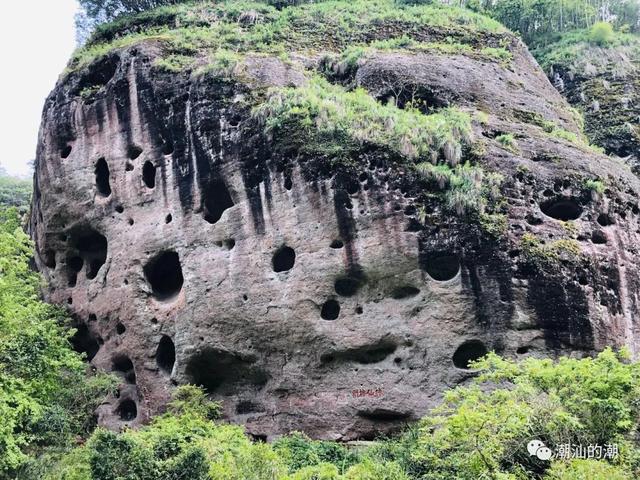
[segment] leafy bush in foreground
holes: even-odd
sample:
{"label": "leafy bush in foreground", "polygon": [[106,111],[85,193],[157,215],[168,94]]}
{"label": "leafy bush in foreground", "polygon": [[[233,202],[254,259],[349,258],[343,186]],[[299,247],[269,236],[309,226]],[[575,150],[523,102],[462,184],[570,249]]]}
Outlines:
{"label": "leafy bush in foreground", "polygon": [[30,459],[39,446],[66,447],[78,435],[85,435],[92,429],[93,413],[99,401],[111,386],[111,380],[104,376],[85,377],[85,365],[81,357],[72,350],[68,338],[72,332],[60,325],[66,320],[61,310],[40,301],[38,297],[39,277],[29,268],[29,260],[32,254],[32,245],[21,227],[17,210],[0,208],[0,419],[0,478],[9,478]]}

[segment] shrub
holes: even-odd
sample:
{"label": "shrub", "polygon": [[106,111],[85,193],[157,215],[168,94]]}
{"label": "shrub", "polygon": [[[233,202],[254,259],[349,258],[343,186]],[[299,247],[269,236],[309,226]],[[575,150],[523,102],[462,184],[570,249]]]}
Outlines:
{"label": "shrub", "polygon": [[613,41],[615,37],[613,27],[610,23],[606,22],[596,22],[591,28],[589,36],[591,41],[592,42],[600,46],[607,45]]}

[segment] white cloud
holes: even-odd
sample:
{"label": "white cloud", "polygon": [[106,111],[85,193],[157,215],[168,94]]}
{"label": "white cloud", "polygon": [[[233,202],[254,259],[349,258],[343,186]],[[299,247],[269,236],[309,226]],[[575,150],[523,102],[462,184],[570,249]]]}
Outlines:
{"label": "white cloud", "polygon": [[53,88],[58,77],[64,68],[75,46],[74,16],[78,8],[76,0],[21,0],[6,3],[3,7],[2,21],[0,25],[0,61],[2,66],[0,72],[0,163],[12,174],[23,174],[28,172],[28,162],[35,157],[38,129],[45,98]]}

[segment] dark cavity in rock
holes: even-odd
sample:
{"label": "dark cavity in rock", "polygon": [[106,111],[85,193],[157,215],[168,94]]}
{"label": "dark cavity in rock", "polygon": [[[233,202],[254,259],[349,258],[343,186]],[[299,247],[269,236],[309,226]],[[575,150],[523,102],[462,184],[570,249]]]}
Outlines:
{"label": "dark cavity in rock", "polygon": [[454,364],[457,368],[464,369],[469,369],[469,363],[485,356],[489,352],[484,344],[484,343],[478,340],[472,340],[465,342],[457,348],[452,358]]}
{"label": "dark cavity in rock", "polygon": [[562,221],[577,220],[581,215],[583,210],[576,200],[571,198],[556,198],[543,202],[541,205],[541,211],[549,217]]}
{"label": "dark cavity in rock", "polygon": [[161,339],[158,346],[156,354],[156,360],[158,367],[165,373],[170,375],[173,370],[176,356],[175,353],[175,346],[171,338],[165,335]]}
{"label": "dark cavity in rock", "polygon": [[277,250],[273,257],[272,262],[273,270],[276,272],[283,272],[291,270],[295,266],[296,255],[294,250],[290,247],[284,245]]}
{"label": "dark cavity in rock", "polygon": [[437,281],[446,281],[451,280],[457,276],[460,269],[460,262],[458,256],[447,252],[434,252],[426,256],[426,263],[425,267],[426,271],[431,278]]}
{"label": "dark cavity in rock", "polygon": [[331,299],[326,301],[323,305],[321,309],[321,318],[325,320],[335,320],[339,317],[340,311],[340,304],[335,299]]}
{"label": "dark cavity in rock", "polygon": [[99,195],[105,198],[111,196],[110,177],[110,173],[108,165],[105,158],[100,158],[96,164],[95,169],[95,174],[96,188]]}
{"label": "dark cavity in rock", "polygon": [[171,300],[179,294],[182,288],[184,281],[179,255],[175,252],[170,251],[166,251],[160,253],[151,259],[144,269],[145,276],[152,289],[152,293],[155,298],[161,301],[167,301]]}
{"label": "dark cavity in rock", "polygon": [[116,412],[122,421],[130,421],[134,420],[137,416],[137,407],[135,402],[130,399],[126,399],[121,402],[116,410]]}
{"label": "dark cavity in rock", "polygon": [[210,181],[206,189],[203,193],[203,205],[204,219],[209,223],[214,224],[219,221],[225,210],[231,208],[234,204],[225,183],[220,179],[215,179]]}
{"label": "dark cavity in rock", "polygon": [[150,189],[155,188],[156,182],[156,166],[150,161],[144,162],[142,176],[143,174],[143,181],[146,187]]}

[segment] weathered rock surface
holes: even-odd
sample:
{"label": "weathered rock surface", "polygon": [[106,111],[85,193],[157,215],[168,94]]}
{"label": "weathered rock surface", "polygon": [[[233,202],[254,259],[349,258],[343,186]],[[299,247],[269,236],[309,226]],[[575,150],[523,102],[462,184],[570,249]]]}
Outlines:
{"label": "weathered rock surface", "polygon": [[[203,385],[212,396],[223,401],[226,418],[246,424],[250,433],[266,438],[299,429],[319,438],[367,439],[420,417],[435,403],[443,390],[472,378],[466,362],[492,349],[507,356],[568,354],[585,355],[609,345],[639,348],[638,311],[639,180],[618,160],[550,135],[530,118],[542,118],[578,135],[579,131],[563,100],[518,40],[511,38],[511,65],[460,55],[423,52],[376,52],[361,59],[350,81],[384,100],[394,85],[411,85],[434,106],[455,105],[474,116],[482,110],[488,118],[474,122],[477,162],[487,170],[504,174],[503,204],[492,207],[505,214],[506,229],[491,233],[474,219],[449,213],[434,198],[424,198],[425,186],[410,165],[392,161],[388,153],[364,144],[354,172],[317,168],[313,160],[280,152],[252,115],[247,98],[268,86],[305,85],[307,71],[318,66],[317,56],[299,56],[285,63],[276,57],[250,56],[242,60],[243,77],[234,79],[165,72],[153,67],[162,46],[148,41],[116,51],[60,81],[46,103],[36,165],[36,183],[31,226],[38,253],[36,262],[48,281],[45,297],[70,309],[80,326],[74,341],[96,367],[118,373],[122,379],[119,397],[108,399],[100,410],[100,422],[113,428],[139,424],[163,409],[173,385],[189,382]],[[607,188],[599,194],[585,188],[585,181],[599,179]],[[509,149],[495,139],[513,133],[518,147]],[[87,85],[102,87],[90,100],[79,95]]]}
{"label": "weathered rock surface", "polygon": [[552,64],[547,67],[549,78],[570,103],[584,113],[585,123],[585,132],[593,143],[604,148],[606,153],[623,157],[636,173],[640,173],[640,77],[637,46],[624,46],[605,48],[591,46],[580,49],[575,59],[569,64]]}

